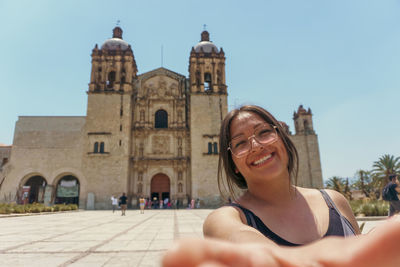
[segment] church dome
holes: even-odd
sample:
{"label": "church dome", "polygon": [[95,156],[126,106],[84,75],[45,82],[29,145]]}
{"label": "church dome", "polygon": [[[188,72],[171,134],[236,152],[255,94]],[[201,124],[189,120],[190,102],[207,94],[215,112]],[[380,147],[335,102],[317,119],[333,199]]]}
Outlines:
{"label": "church dome", "polygon": [[194,51],[197,53],[202,52],[206,53],[210,53],[213,51],[217,53],[219,52],[217,47],[209,40],[209,34],[207,31],[203,31],[201,34],[201,41],[195,46],[194,47]]}
{"label": "church dome", "polygon": [[122,40],[122,29],[119,27],[115,27],[113,30],[113,37],[107,40],[102,44],[101,49],[112,50],[118,50],[118,49],[122,50],[126,50],[129,48],[129,44],[126,41]]}

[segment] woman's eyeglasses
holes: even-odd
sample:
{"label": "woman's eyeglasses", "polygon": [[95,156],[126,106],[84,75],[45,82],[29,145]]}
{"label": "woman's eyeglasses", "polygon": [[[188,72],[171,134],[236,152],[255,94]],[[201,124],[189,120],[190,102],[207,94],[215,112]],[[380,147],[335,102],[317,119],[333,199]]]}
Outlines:
{"label": "woman's eyeglasses", "polygon": [[270,144],[278,140],[278,135],[276,131],[277,126],[272,126],[266,123],[261,125],[262,126],[257,127],[252,136],[246,137],[243,135],[233,138],[229,144],[228,150],[232,151],[232,154],[239,158],[244,156],[248,154],[252,147],[251,139],[254,138],[259,144],[266,145]]}

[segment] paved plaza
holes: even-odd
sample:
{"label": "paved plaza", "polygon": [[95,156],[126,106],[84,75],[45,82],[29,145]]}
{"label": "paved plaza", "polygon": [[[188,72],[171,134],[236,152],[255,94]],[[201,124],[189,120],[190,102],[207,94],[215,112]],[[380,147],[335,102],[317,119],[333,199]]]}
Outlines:
{"label": "paved plaza", "polygon": [[[197,210],[147,210],[141,215],[139,210],[128,210],[126,216],[121,216],[119,211],[83,211],[26,216],[9,217],[5,216],[0,217],[0,266],[141,266],[160,266],[160,259],[163,252],[170,247],[175,240],[188,237],[202,237],[202,223],[211,210],[201,209]],[[364,229],[365,233],[383,221],[379,220],[367,220]]]}

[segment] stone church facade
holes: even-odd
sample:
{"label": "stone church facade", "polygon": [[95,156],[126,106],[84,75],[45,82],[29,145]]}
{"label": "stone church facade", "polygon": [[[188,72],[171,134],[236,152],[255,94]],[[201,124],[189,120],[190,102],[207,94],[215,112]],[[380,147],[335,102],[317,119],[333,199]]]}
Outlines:
{"label": "stone church facade", "polygon": [[[20,116],[16,124],[13,145],[4,149],[4,159],[0,171],[0,201],[60,203],[77,203],[83,209],[106,209],[111,207],[110,197],[126,192],[131,206],[136,207],[139,196],[161,199],[167,198],[177,200],[184,206],[191,199],[200,199],[201,206],[216,207],[222,203],[217,187],[218,142],[220,122],[227,113],[227,88],[225,76],[225,55],[222,48],[218,48],[211,42],[207,31],[202,32],[201,41],[192,48],[189,58],[189,78],[165,68],[159,68],[139,75],[131,46],[122,39],[122,28],[116,27],[113,31],[113,37],[105,41],[101,47],[96,46],[92,51],[92,66],[88,94],[87,115],[79,117],[43,116]],[[296,133],[290,136],[299,150],[300,160],[298,185],[322,188],[322,176],[317,136],[313,130],[311,110],[306,111],[301,105],[294,115]]]}

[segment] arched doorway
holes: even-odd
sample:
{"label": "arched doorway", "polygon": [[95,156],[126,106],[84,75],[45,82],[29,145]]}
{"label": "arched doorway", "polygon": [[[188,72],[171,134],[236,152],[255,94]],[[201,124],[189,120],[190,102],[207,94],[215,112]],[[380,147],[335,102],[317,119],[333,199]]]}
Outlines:
{"label": "arched doorway", "polygon": [[164,174],[161,173],[154,175],[151,181],[151,196],[152,200],[155,200],[155,197],[157,201],[166,199],[166,198],[170,199],[170,180],[168,176]]}
{"label": "arched doorway", "polygon": [[28,203],[35,203],[33,202],[39,203],[43,203],[44,199],[44,190],[47,184],[46,180],[41,176],[34,176],[30,178],[29,178],[25,184],[24,183],[24,187],[23,192],[28,195],[24,197],[26,199]]}
{"label": "arched doorway", "polygon": [[79,194],[80,186],[79,181],[75,176],[71,175],[67,175],[62,177],[59,181],[57,185],[56,192],[56,197],[54,203],[57,204],[63,204],[61,203],[70,204],[75,204],[79,205]]}

